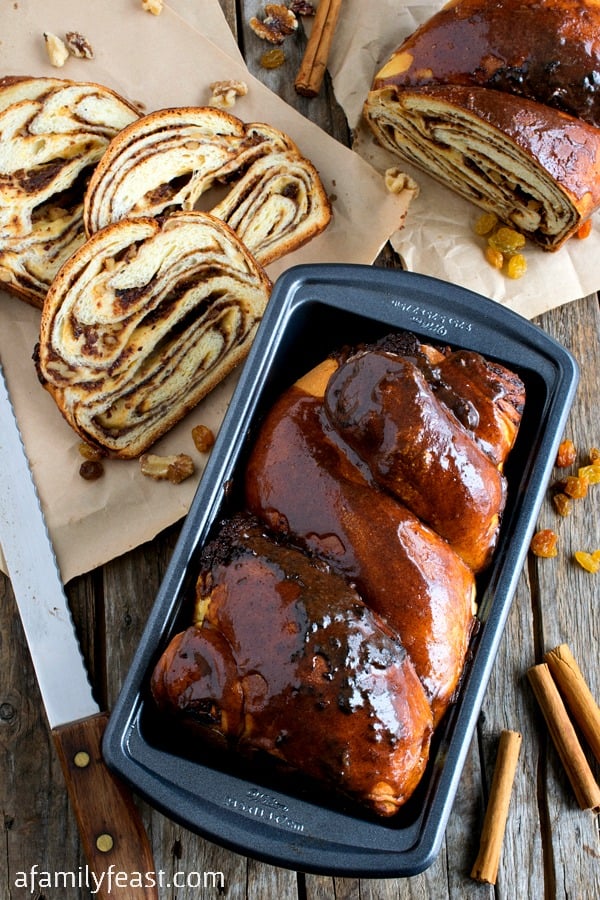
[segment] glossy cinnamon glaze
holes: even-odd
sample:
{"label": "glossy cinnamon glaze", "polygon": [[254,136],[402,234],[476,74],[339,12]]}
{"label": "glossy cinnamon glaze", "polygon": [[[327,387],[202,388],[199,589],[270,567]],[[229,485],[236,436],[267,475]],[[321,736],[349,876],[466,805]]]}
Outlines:
{"label": "glossy cinnamon glaze", "polygon": [[[467,428],[482,449],[497,466],[501,467],[514,445],[524,406],[525,398],[524,385],[519,377],[502,366],[491,362],[476,352],[462,350],[449,353],[434,367],[435,377],[455,394],[469,402],[477,411],[477,423]],[[435,393],[439,401],[444,402],[443,394]]]}
{"label": "glossy cinnamon glaze", "polygon": [[505,501],[505,482],[497,468],[456,419],[436,398],[421,370],[409,359],[383,352],[369,352],[355,355],[339,368],[330,379],[325,396],[324,407],[331,425],[368,465],[376,482],[399,499],[449,543],[474,572],[481,570],[489,561],[497,540],[499,520]]}
{"label": "glossy cinnamon glaze", "polygon": [[448,4],[401,44],[375,78],[374,89],[393,84],[403,86],[452,85],[479,86],[527,98],[563,111],[596,126],[600,126],[600,6],[593,0],[460,0]]}
{"label": "glossy cinnamon glaze", "polygon": [[472,573],[446,542],[424,525],[407,508],[369,482],[368,470],[330,428],[323,413],[322,399],[294,386],[280,398],[268,415],[246,469],[246,501],[249,509],[277,533],[290,536],[357,586],[360,595],[398,633],[413,662],[432,705],[436,724],[455,693],[466,655],[473,622],[474,579]]}
{"label": "glossy cinnamon glaze", "polygon": [[347,583],[296,549],[274,543],[253,521],[236,516],[204,552],[198,584],[198,606],[203,621],[175,638],[155,670],[152,686],[159,708],[180,718],[189,716],[241,753],[251,755],[261,751],[360,802],[382,816],[392,815],[414,790],[426,765],[432,728],[431,712],[423,688],[405,651],[394,636]]}

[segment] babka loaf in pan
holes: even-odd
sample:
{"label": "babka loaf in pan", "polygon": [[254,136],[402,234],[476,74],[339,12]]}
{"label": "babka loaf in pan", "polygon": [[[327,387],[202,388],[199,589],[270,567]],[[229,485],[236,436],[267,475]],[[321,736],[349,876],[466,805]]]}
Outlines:
{"label": "babka loaf in pan", "polygon": [[[438,851],[511,602],[552,467],[577,380],[577,365],[568,353],[529,322],[478,295],[425,276],[361,266],[296,266],[277,281],[245,366],[107,731],[104,751],[108,763],[151,802],[188,827],[239,852],[298,870],[369,877],[413,875],[430,866]],[[253,448],[261,448],[263,425],[278,399],[296,383],[301,385],[303,410],[320,397],[314,378],[304,376],[330,358],[343,370],[346,348],[374,345],[394,332],[410,332],[427,351],[435,368],[436,346],[450,359],[448,380],[461,380],[467,359],[478,353],[491,363],[490,378],[500,382],[508,404],[499,417],[489,415],[472,430],[475,439],[506,480],[506,500],[492,560],[476,577],[477,625],[469,643],[459,684],[439,706],[426,769],[412,795],[389,816],[325,787],[320,777],[299,776],[293,767],[310,748],[310,729],[318,726],[318,713],[307,727],[304,747],[297,732],[286,760],[286,740],[269,746],[269,732],[255,728],[265,708],[261,667],[272,690],[282,650],[278,643],[326,633],[306,616],[275,630],[230,592],[241,590],[234,559],[243,561],[245,576],[273,586],[273,609],[298,611],[302,588],[286,554],[286,535],[276,539],[276,547],[256,543],[248,519],[240,526],[254,547],[250,557],[225,524],[227,539],[220,545],[222,522],[236,523],[236,516],[246,508],[246,473]],[[223,751],[224,725],[254,742],[263,734],[268,755],[278,754],[282,768]],[[510,409],[515,385],[502,379],[508,369],[524,383],[526,398],[517,439],[506,459],[515,432]],[[209,669],[194,671],[195,650],[202,645],[209,658],[224,662],[216,681],[205,680]],[[237,721],[240,671],[256,701],[247,720]],[[238,621],[240,639],[233,670],[230,650],[220,650],[230,619]],[[170,727],[155,704],[168,684],[176,706]],[[228,686],[226,722],[205,688]],[[313,552],[311,564],[332,570],[332,559]],[[302,680],[310,694],[312,681],[327,665],[327,653],[310,677]],[[321,547],[334,550],[340,535],[323,533]],[[214,724],[215,747],[195,739]],[[352,772],[359,792],[371,793],[357,766]],[[374,547],[380,568],[390,568],[389,555]],[[313,739],[324,750],[324,736],[319,730]],[[390,796],[383,785],[373,796]],[[254,676],[237,667],[252,664]],[[473,610],[464,598],[467,622]]]}

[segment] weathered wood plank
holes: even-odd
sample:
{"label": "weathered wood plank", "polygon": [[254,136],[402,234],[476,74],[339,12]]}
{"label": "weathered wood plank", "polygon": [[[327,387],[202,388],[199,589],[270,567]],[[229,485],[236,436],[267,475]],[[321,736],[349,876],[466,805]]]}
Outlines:
{"label": "weathered wood plank", "polygon": [[[599,488],[592,486],[587,497],[574,503],[571,515],[563,520],[556,515],[548,495],[540,514],[540,527],[553,528],[559,536],[559,553],[556,559],[532,561],[532,579],[535,583],[539,606],[536,610],[535,662],[541,662],[544,653],[562,642],[568,643],[595,697],[600,700],[600,668],[599,664],[600,626],[597,611],[600,592],[597,577],[581,569],[573,560],[575,550],[592,550],[600,548]],[[539,774],[542,784],[540,814],[545,825],[543,862],[546,875],[546,891],[557,898],[580,896],[600,896],[600,845],[597,819],[591,812],[578,810],[573,793],[554,748],[547,740],[547,730],[536,707],[534,725],[539,736]],[[600,317],[596,296],[562,307],[559,314],[548,314],[542,317],[541,324],[572,351],[581,368],[581,378],[574,406],[566,428],[566,435],[573,440],[583,463],[591,446],[600,446],[600,425],[597,412],[600,363]],[[596,778],[600,778],[600,767],[583,744]]]}
{"label": "weathered wood plank", "polygon": [[61,768],[54,752],[34,672],[9,581],[0,575],[0,804],[3,828],[2,850],[0,854],[0,898],[31,897],[29,881],[26,890],[23,881],[36,865],[38,873],[61,871],[77,871],[82,862],[78,832],[68,804]]}

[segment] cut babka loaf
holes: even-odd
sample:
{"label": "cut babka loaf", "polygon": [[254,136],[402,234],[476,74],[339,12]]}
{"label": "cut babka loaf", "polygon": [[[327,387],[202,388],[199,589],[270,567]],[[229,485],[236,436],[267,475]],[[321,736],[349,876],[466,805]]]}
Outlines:
{"label": "cut babka loaf", "polygon": [[502,0],[496,4],[478,0],[459,0],[446,5],[399,46],[376,75],[364,107],[366,120],[381,144],[475,204],[491,212],[548,251],[558,249],[600,205],[600,106],[598,94],[600,8],[583,0]]}
{"label": "cut babka loaf", "polygon": [[141,454],[180,419],[246,356],[270,294],[271,284],[266,274],[228,225],[208,213],[180,212],[161,220],[146,218],[120,221],[96,233],[64,264],[49,291],[42,315],[37,358],[39,378],[52,395],[65,418],[85,441],[116,457],[131,458]]}
{"label": "cut babka loaf", "polygon": [[0,80],[0,286],[40,309],[52,280],[60,267],[85,239],[82,217],[84,191],[90,175],[111,139],[123,128],[139,117],[136,109],[124,99],[104,86],[61,79],[37,77],[6,77]]}
{"label": "cut babka loaf", "polygon": [[227,188],[226,197],[211,204],[210,212],[231,225],[262,266],[300,246],[321,232],[331,220],[331,207],[319,175],[311,162],[302,155],[290,137],[273,127],[258,123],[247,124],[229,113],[213,107],[184,107],[162,110],[149,114],[121,132],[108,148],[90,183],[85,200],[85,225],[88,234],[125,217],[162,216],[177,210],[192,210],[211,188]]}

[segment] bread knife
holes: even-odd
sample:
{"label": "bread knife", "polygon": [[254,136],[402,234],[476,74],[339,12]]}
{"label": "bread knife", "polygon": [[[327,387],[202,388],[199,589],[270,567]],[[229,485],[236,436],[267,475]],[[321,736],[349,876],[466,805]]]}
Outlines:
{"label": "bread knife", "polygon": [[154,864],[149,841],[131,794],[109,770],[103,762],[101,744],[109,713],[100,710],[93,696],[49,533],[2,369],[0,363],[0,542],[37,678],[50,730],[62,768],[90,872],[90,884],[98,898],[114,898],[115,876],[121,872],[118,896],[124,900],[152,900],[159,896],[153,884]]}

